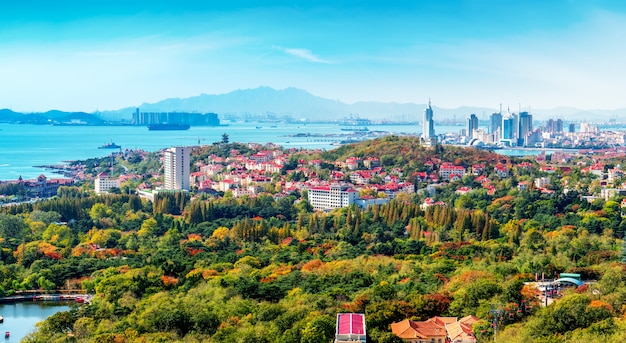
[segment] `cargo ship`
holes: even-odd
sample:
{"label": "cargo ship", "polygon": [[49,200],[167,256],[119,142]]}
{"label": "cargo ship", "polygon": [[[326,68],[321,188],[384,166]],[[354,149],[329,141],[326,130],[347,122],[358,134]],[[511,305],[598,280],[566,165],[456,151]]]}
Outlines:
{"label": "cargo ship", "polygon": [[187,124],[175,123],[171,123],[173,124],[152,124],[148,125],[148,129],[151,131],[162,130],[188,130],[191,126]]}

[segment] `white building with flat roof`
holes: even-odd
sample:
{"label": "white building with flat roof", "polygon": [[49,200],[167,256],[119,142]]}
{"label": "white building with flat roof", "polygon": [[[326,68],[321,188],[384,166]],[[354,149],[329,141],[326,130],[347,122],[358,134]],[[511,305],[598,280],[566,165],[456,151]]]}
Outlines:
{"label": "white building with flat roof", "polygon": [[171,147],[173,148],[166,149],[164,153],[164,190],[190,190],[190,170],[191,164],[190,157],[191,147]]}
{"label": "white building with flat roof", "polygon": [[338,208],[347,207],[355,203],[358,198],[359,200],[359,194],[357,190],[345,185],[331,184],[332,185],[313,187],[308,190],[308,199],[315,210],[329,210]]}
{"label": "white building with flat roof", "polygon": [[101,172],[96,177],[94,181],[94,189],[97,194],[102,194],[107,193],[111,188],[115,187],[119,188],[120,186],[119,180],[110,178],[107,173]]}

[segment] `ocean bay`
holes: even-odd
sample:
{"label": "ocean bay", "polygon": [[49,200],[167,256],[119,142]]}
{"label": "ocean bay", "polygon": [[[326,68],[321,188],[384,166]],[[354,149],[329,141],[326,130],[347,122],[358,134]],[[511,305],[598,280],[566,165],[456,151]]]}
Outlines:
{"label": "ocean bay", "polygon": [[[185,146],[210,144],[221,140],[223,134],[228,134],[231,142],[275,143],[286,147],[331,149],[336,147],[333,143],[348,138],[351,132],[341,130],[346,127],[335,124],[272,123],[232,123],[226,126],[210,127],[193,127],[189,130],[177,131],[150,131],[144,126],[63,126],[15,124],[0,124],[0,180],[13,180],[21,176],[26,179],[34,178],[43,173],[48,177],[56,177],[52,172],[35,166],[60,164],[64,161],[79,160],[110,155],[115,149],[97,149],[104,144],[113,142],[125,149],[140,149],[148,151],[154,151],[171,146]],[[416,134],[422,131],[419,125],[372,125],[368,127],[370,131],[384,131],[402,134]]]}

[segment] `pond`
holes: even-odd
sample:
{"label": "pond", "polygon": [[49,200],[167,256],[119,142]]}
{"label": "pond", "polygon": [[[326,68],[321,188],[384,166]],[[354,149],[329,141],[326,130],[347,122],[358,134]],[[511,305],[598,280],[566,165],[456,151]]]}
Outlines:
{"label": "pond", "polygon": [[[17,303],[0,304],[0,315],[4,317],[4,321],[0,326],[0,334],[4,334],[4,332],[9,331],[11,336],[7,339],[3,339],[5,343],[17,343],[24,337],[35,329],[35,324],[60,311],[67,311],[71,307],[67,304],[55,302],[15,302]],[[1,343],[3,338],[0,338]]]}

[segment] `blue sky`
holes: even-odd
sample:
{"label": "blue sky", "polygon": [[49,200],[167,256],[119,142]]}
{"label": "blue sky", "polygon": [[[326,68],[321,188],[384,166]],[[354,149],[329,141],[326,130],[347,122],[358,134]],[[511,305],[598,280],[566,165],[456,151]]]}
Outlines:
{"label": "blue sky", "polygon": [[623,85],[626,74],[626,2],[582,0],[522,1],[306,1],[206,1],[26,1],[0,5],[0,108],[11,108],[17,111],[44,111],[50,109],[85,111],[108,110],[154,102],[167,98],[226,93],[233,90],[268,86],[276,88],[298,87],[319,96],[348,102],[363,101],[426,102],[430,96],[436,106],[450,108],[466,105],[497,108],[499,104],[539,108],[567,106],[589,109],[626,108]]}

